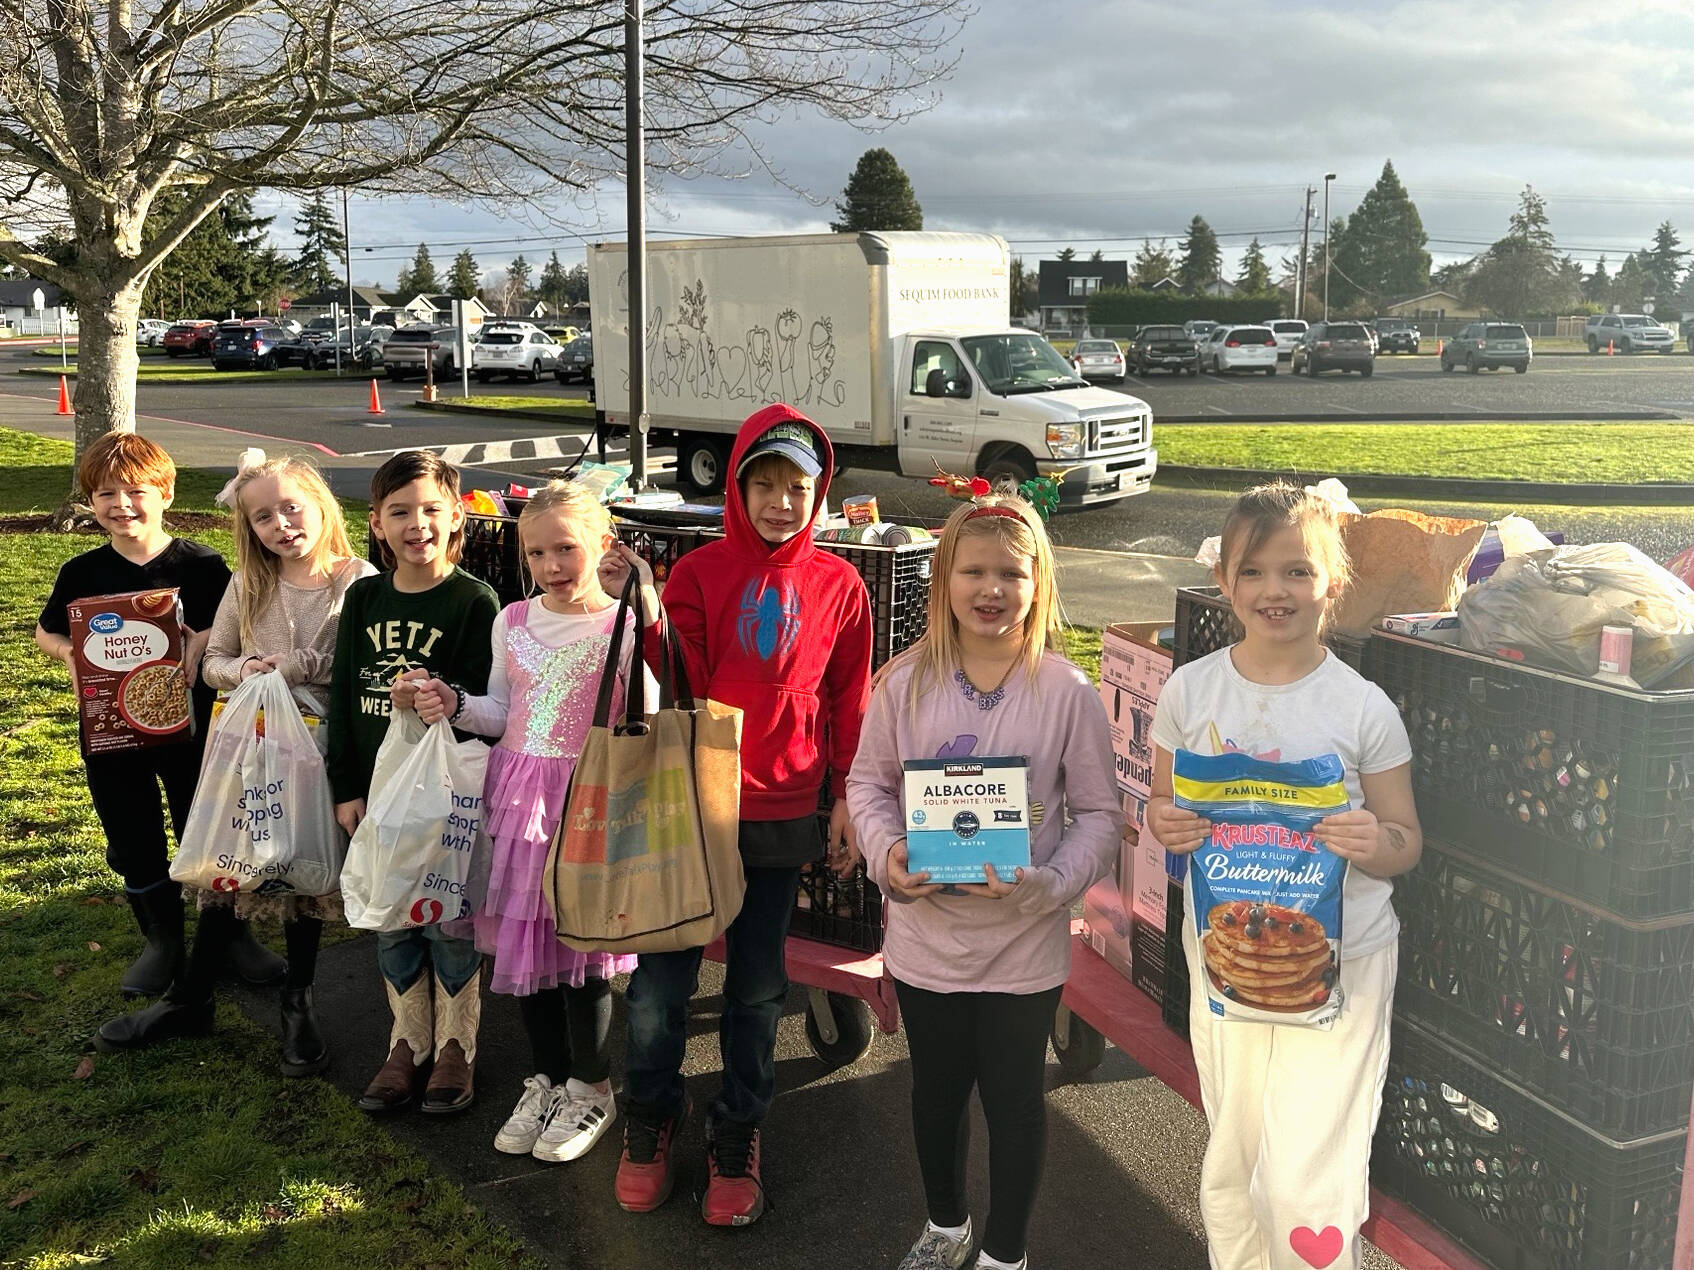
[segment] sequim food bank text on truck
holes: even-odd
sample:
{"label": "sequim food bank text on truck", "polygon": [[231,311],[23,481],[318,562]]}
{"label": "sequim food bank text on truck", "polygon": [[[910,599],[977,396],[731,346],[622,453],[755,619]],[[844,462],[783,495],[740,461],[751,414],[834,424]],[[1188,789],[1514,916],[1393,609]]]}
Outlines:
{"label": "sequim food bank text on truck", "polygon": [[[1156,470],[1149,406],[1138,398],[1087,385],[1041,336],[1009,325],[1008,247],[999,237],[965,233],[860,233],[658,242],[647,247],[646,330],[650,440],[677,446],[679,477],[697,493],[721,490],[732,437],[747,414],[766,403],[788,401],[825,427],[843,466],[887,469],[926,479],[937,471],[1019,480],[1062,472],[1061,504],[1074,507],[1104,503],[1146,491]],[[605,426],[628,427],[629,419],[627,249],[623,243],[602,243],[589,250],[590,303],[596,340],[597,409]]]}

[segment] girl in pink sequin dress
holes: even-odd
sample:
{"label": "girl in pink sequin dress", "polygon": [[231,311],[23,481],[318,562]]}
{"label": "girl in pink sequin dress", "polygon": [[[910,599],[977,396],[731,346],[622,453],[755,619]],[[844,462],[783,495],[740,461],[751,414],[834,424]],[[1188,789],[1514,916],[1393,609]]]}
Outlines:
{"label": "girl in pink sequin dress", "polygon": [[[493,627],[494,654],[487,696],[461,696],[451,686],[434,681],[419,690],[417,712],[427,722],[446,716],[459,728],[499,738],[489,757],[484,806],[490,849],[482,855],[472,889],[476,947],[494,958],[490,990],[517,996],[534,1063],[512,1114],[496,1134],[496,1149],[552,1162],[576,1159],[594,1145],[617,1116],[609,1079],[608,1037],[611,1013],[610,976],[634,970],[636,957],[576,951],[559,942],[542,891],[542,872],[573,769],[590,726],[618,606],[596,577],[601,560],[609,549],[625,557],[651,589],[651,573],[640,559],[616,544],[606,509],[583,488],[555,481],[533,496],[517,520],[526,569],[539,595],[507,607]],[[625,636],[625,663],[613,699],[614,716],[623,709],[633,642]],[[649,616],[657,613],[656,596],[648,589]],[[650,701],[658,692],[644,666]]]}

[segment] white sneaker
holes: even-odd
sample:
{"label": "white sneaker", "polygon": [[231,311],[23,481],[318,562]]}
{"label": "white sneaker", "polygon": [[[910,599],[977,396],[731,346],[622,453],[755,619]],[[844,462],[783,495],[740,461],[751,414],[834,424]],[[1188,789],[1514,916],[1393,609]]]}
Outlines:
{"label": "white sneaker", "polygon": [[565,1162],[578,1159],[589,1151],[617,1118],[616,1101],[609,1088],[603,1091],[573,1078],[555,1092],[555,1108],[534,1143],[531,1153],[534,1158],[548,1162]]}
{"label": "white sneaker", "polygon": [[959,1270],[969,1258],[973,1240],[970,1221],[967,1217],[962,1236],[956,1238],[926,1222],[923,1232],[899,1264],[899,1270]]}
{"label": "white sneaker", "polygon": [[500,1152],[519,1155],[531,1152],[555,1104],[555,1089],[546,1075],[539,1073],[525,1079],[523,1091],[512,1113],[499,1130],[495,1139],[495,1148]]}

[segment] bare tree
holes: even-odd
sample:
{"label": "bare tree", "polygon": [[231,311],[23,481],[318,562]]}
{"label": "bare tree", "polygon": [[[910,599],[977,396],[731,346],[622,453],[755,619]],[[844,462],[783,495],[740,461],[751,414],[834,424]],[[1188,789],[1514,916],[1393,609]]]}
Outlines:
{"label": "bare tree", "polygon": [[[524,198],[561,188],[582,192],[623,171],[623,15],[621,0],[490,0],[418,10],[376,0],[0,0],[0,257],[62,287],[75,300],[81,321],[76,409],[77,451],[107,430],[133,428],[136,360],[133,335],[145,280],[162,259],[231,192],[264,187],[301,192],[332,188]],[[662,173],[690,173],[734,163],[769,166],[757,140],[760,126],[803,107],[851,123],[884,124],[927,108],[951,65],[947,48],[969,11],[965,0],[649,0],[646,30],[648,167]],[[33,237],[49,227],[75,243],[74,258],[63,264],[32,248]],[[150,215],[162,193],[186,191],[187,201],[168,218]]]}

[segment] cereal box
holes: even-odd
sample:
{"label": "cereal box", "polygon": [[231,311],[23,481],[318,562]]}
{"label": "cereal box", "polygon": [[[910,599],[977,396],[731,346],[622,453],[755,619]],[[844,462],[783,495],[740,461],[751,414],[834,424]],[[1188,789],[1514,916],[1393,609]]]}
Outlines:
{"label": "cereal box", "polygon": [[1175,805],[1202,815],[1212,824],[1208,839],[1194,852],[1188,874],[1207,995],[1212,1013],[1222,1018],[1329,1026],[1340,1011],[1339,957],[1346,862],[1318,842],[1313,829],[1324,817],[1350,809],[1341,760],[1334,754],[1297,762],[1271,762],[1232,752],[1209,757],[1178,749],[1172,766]]}
{"label": "cereal box", "polygon": [[182,742],[194,733],[189,685],[183,668],[184,642],[180,601],[175,588],[80,598],[67,605],[76,674],[82,752],[86,756]]}

